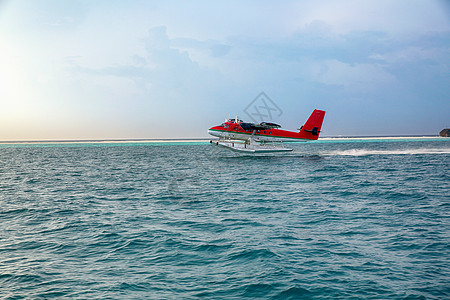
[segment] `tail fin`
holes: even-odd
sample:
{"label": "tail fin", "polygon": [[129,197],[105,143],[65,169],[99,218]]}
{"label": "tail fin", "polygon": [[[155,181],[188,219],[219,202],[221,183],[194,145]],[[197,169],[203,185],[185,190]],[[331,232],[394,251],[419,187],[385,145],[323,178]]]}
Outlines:
{"label": "tail fin", "polygon": [[301,128],[299,133],[301,137],[306,139],[317,140],[320,132],[325,114],[325,111],[315,109],[310,116],[307,121]]}

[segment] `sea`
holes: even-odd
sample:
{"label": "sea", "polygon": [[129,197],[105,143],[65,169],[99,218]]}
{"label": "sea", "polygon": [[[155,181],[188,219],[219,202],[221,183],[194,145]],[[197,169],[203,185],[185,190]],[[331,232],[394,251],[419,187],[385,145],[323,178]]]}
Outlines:
{"label": "sea", "polygon": [[41,143],[9,143],[0,145],[0,299],[450,299],[450,138],[409,139],[338,139],[288,145],[295,150],[284,154],[244,155],[205,142]]}

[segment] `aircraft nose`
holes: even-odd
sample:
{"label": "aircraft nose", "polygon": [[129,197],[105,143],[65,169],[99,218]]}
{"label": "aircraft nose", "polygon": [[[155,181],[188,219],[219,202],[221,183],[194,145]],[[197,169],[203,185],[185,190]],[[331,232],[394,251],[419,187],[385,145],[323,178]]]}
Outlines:
{"label": "aircraft nose", "polygon": [[212,129],[211,127],[208,131],[209,134],[216,137],[219,137],[218,133],[216,131],[212,130]]}

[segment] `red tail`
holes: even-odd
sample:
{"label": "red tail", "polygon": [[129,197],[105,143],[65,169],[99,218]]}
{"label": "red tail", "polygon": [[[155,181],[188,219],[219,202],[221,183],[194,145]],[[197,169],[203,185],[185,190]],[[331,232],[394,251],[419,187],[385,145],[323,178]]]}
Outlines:
{"label": "red tail", "polygon": [[325,115],[325,111],[315,109],[310,116],[307,121],[301,128],[299,134],[302,138],[314,140],[317,140],[319,136],[321,129],[323,121]]}

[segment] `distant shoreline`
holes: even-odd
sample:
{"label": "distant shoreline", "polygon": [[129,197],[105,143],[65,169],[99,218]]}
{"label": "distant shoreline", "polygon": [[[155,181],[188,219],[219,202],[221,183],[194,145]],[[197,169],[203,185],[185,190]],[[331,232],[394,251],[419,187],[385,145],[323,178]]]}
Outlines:
{"label": "distant shoreline", "polygon": [[418,136],[412,135],[405,135],[401,136],[348,136],[328,137],[320,137],[319,140],[339,140],[360,139],[375,140],[382,139],[393,139],[391,140],[400,139],[427,139],[442,138],[438,135],[416,135]]}
{"label": "distant shoreline", "polygon": [[157,143],[172,142],[176,143],[178,142],[182,143],[183,142],[209,142],[211,139],[201,138],[187,138],[185,139],[101,139],[71,140],[30,140],[8,141],[0,141],[0,144],[38,144],[45,143],[49,144],[58,143],[68,143],[66,144],[75,143]]}
{"label": "distant shoreline", "polygon": [[[170,143],[181,143],[208,142],[214,138],[182,138],[152,139],[143,139],[97,139],[75,140],[28,140],[6,141],[0,141],[0,144],[62,144],[60,143],[69,144],[96,143]],[[417,136],[409,135],[407,136],[344,136],[326,137],[322,137],[317,141],[333,141],[366,140],[393,140],[416,139],[445,139],[445,137],[441,137],[437,135],[423,135]]]}

